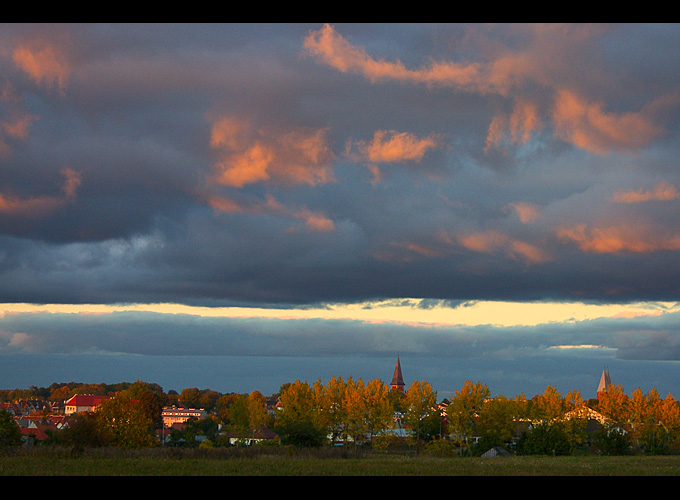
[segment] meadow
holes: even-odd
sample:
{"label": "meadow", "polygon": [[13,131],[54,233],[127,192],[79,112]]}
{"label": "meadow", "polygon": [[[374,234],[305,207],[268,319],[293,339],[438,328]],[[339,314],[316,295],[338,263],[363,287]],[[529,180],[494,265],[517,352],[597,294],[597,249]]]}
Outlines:
{"label": "meadow", "polygon": [[220,452],[216,450],[163,450],[135,451],[95,449],[75,452],[68,450],[31,451],[25,450],[0,456],[0,476],[675,476],[680,475],[680,456],[517,456],[488,458],[369,454],[341,451],[323,455],[292,450],[282,452],[252,453],[245,451]]}

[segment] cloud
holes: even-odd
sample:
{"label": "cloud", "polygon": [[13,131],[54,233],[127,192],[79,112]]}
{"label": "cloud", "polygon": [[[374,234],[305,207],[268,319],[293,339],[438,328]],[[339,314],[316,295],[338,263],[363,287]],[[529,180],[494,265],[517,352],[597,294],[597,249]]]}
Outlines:
{"label": "cloud", "polygon": [[380,163],[387,162],[387,163],[413,161],[421,161],[426,152],[437,145],[436,139],[431,137],[419,138],[412,134],[406,132],[388,131],[376,131],[372,140],[368,143],[362,142],[357,145],[358,149],[368,161]]}
{"label": "cloud", "polygon": [[629,317],[603,317],[569,321],[509,326],[493,325],[493,318],[476,325],[430,324],[395,320],[365,321],[350,319],[291,318],[284,315],[268,317],[207,316],[123,310],[99,314],[35,312],[0,315],[0,354],[17,353],[113,353],[152,356],[376,356],[393,355],[397,351],[404,355],[456,359],[523,359],[544,354],[549,349],[583,348],[587,346],[613,350],[620,359],[680,360],[680,346],[677,333],[680,326],[677,312]]}
{"label": "cloud", "polygon": [[507,205],[507,209],[515,212],[522,223],[531,223],[540,217],[541,213],[540,207],[535,204],[526,202],[514,202]]}
{"label": "cloud", "polygon": [[309,33],[304,42],[304,47],[307,52],[324,63],[342,72],[354,72],[364,76],[373,82],[389,80],[398,80],[419,83],[454,85],[460,87],[477,89],[484,77],[481,73],[480,65],[475,63],[470,64],[442,63],[433,62],[430,66],[415,70],[410,70],[400,61],[391,62],[383,60],[377,60],[366,53],[364,49],[355,47],[339,34],[332,26],[328,24],[320,29]]}
{"label": "cloud", "polygon": [[558,237],[566,240],[575,242],[582,251],[594,253],[620,253],[624,252],[641,253],[646,253],[662,251],[675,251],[680,250],[680,234],[658,234],[653,227],[644,227],[637,225],[622,224],[618,225],[599,227],[590,226],[586,224],[579,224],[572,227],[557,230]]}
{"label": "cloud", "polygon": [[541,263],[551,260],[549,253],[538,246],[497,231],[486,231],[480,232],[463,234],[456,236],[460,245],[467,249],[475,252],[488,253],[493,253],[500,251],[504,253],[511,258],[519,258],[529,263]]}
{"label": "cloud", "polygon": [[303,184],[314,185],[333,181],[332,168],[332,155],[326,142],[326,129],[297,128],[285,130],[280,130],[266,126],[257,128],[249,122],[233,117],[224,117],[215,121],[212,126],[210,144],[221,156],[214,166],[216,172],[215,181],[220,184],[235,187],[242,187],[249,184],[268,182],[279,182],[285,184]]}
{"label": "cloud", "polygon": [[441,146],[439,138],[434,136],[420,137],[408,132],[400,132],[393,130],[379,130],[374,133],[372,141],[348,141],[346,153],[352,160],[364,164],[373,174],[373,184],[379,183],[382,179],[381,165],[389,164],[420,163],[428,152]]}
{"label": "cloud", "polygon": [[35,218],[47,215],[68,203],[73,202],[77,190],[81,183],[81,178],[79,173],[69,168],[64,168],[61,172],[65,179],[62,188],[63,195],[59,196],[39,196],[28,198],[18,198],[14,196],[0,194],[0,214],[14,216]]}
{"label": "cloud", "polygon": [[71,71],[71,67],[67,53],[64,48],[47,40],[36,39],[19,45],[13,50],[13,60],[15,64],[33,79],[36,83],[49,89],[55,86],[61,92],[65,91]]}
{"label": "cloud", "polygon": [[257,215],[270,215],[296,219],[304,221],[305,224],[311,231],[326,232],[335,230],[335,225],[333,221],[322,214],[306,209],[291,209],[286,207],[277,201],[272,196],[268,196],[266,202],[254,202],[240,203],[228,198],[219,196],[213,196],[207,200],[209,205],[218,211],[230,214],[243,213]]}
{"label": "cloud", "polygon": [[608,113],[603,110],[602,104],[589,102],[570,91],[560,90],[556,95],[553,113],[553,121],[555,125],[555,134],[560,138],[588,151],[598,154],[606,154],[613,150],[633,150],[647,145],[663,132],[663,128],[655,123],[642,112],[629,112],[620,114]]}
{"label": "cloud", "polygon": [[612,201],[619,203],[633,204],[638,203],[642,203],[652,201],[670,201],[678,198],[680,195],[674,185],[672,185],[665,181],[661,181],[651,190],[644,190],[642,189],[634,191],[618,192],[612,197]]}
{"label": "cloud", "polygon": [[503,115],[495,116],[489,127],[489,132],[487,137],[485,151],[489,151],[493,147],[497,148],[502,146],[506,141],[512,144],[525,144],[530,140],[533,133],[541,129],[538,107],[533,103],[525,101],[520,101],[514,104],[514,108],[510,116]]}

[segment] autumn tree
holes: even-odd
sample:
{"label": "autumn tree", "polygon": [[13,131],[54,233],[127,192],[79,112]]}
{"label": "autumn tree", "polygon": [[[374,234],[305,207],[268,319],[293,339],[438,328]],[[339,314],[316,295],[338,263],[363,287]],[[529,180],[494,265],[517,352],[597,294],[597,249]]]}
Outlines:
{"label": "autumn tree", "polygon": [[332,443],[340,439],[345,441],[347,436],[347,430],[345,425],[346,417],[346,410],[345,401],[348,382],[341,377],[334,376],[324,385],[319,379],[314,385],[314,389],[315,399],[320,409],[321,417],[324,426],[328,429]]}
{"label": "autumn tree", "polygon": [[615,423],[623,423],[628,420],[630,410],[629,408],[630,402],[629,398],[625,395],[621,385],[612,385],[614,384],[608,386],[606,391],[600,395],[598,402],[598,411],[603,415]]}
{"label": "autumn tree", "polygon": [[367,384],[365,390],[365,395],[367,407],[366,413],[366,417],[369,436],[373,437],[380,434],[390,427],[394,415],[393,407],[388,397],[389,391],[387,385],[378,379],[374,379]]}
{"label": "autumn tree", "polygon": [[558,418],[564,415],[566,408],[565,402],[560,393],[553,386],[548,385],[542,394],[535,396],[531,401],[531,414],[533,419],[550,421]]}
{"label": "autumn tree", "polygon": [[417,443],[419,445],[420,439],[423,432],[423,418],[427,416],[433,409],[436,403],[436,392],[434,392],[430,383],[425,381],[414,381],[409,387],[406,393],[404,402],[405,410],[405,423],[411,428]]}
{"label": "autumn tree", "polygon": [[264,396],[258,391],[253,391],[248,395],[247,402],[248,418],[250,430],[255,431],[261,430],[269,424],[269,417],[267,413],[266,400]]}
{"label": "autumn tree", "polygon": [[343,404],[345,417],[344,425],[349,436],[351,436],[355,445],[359,442],[363,442],[368,432],[367,413],[367,402],[365,394],[365,386],[362,379],[355,380],[349,380],[342,404]]}
{"label": "autumn tree", "polygon": [[449,431],[455,435],[456,440],[461,446],[472,435],[477,417],[483,403],[491,395],[487,385],[480,382],[474,383],[468,380],[464,382],[460,390],[456,390],[447,409],[447,415],[449,422]]}
{"label": "autumn tree", "polygon": [[641,389],[637,388],[631,394],[629,409],[630,421],[632,425],[637,439],[643,451],[647,453],[656,454],[666,453],[670,445],[675,439],[678,422],[678,407],[670,393],[663,401],[660,397],[657,390],[653,388],[644,395]]}

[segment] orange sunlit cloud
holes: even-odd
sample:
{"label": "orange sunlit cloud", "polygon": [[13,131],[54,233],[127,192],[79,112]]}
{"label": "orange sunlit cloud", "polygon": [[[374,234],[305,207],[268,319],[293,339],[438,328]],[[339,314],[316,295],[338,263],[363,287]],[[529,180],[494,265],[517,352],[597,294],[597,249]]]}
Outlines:
{"label": "orange sunlit cloud", "polygon": [[631,204],[652,201],[669,201],[679,198],[680,194],[674,186],[665,181],[661,181],[651,190],[643,190],[620,192],[615,193],[611,200],[615,202]]}
{"label": "orange sunlit cloud", "polygon": [[620,114],[606,113],[598,103],[591,103],[569,91],[562,90],[557,93],[553,113],[556,135],[562,139],[588,151],[598,154],[605,154],[613,150],[635,149],[646,145],[663,131],[642,113],[624,113]]}
{"label": "orange sunlit cloud", "polygon": [[383,260],[394,260],[409,261],[413,255],[427,258],[440,257],[463,248],[478,253],[492,254],[500,252],[512,259],[518,259],[528,263],[543,263],[551,260],[550,254],[536,245],[532,244],[498,231],[482,231],[462,234],[456,234],[441,232],[436,235],[435,241],[428,243],[418,243],[411,241],[391,244],[392,248],[404,249],[409,253],[397,255],[393,252],[378,253]]}
{"label": "orange sunlit cloud", "polygon": [[[373,175],[372,183],[376,184],[382,180],[382,173],[380,167],[376,164],[392,163],[421,162],[427,152],[439,146],[439,139],[435,136],[419,137],[411,133],[392,130],[380,130],[375,132],[371,141],[358,141],[354,144],[348,141],[346,154],[354,156],[356,161],[363,162]],[[356,148],[356,153],[352,152],[352,148]]]}
{"label": "orange sunlit cloud", "polygon": [[426,152],[436,146],[437,142],[435,138],[431,137],[420,138],[411,133],[392,131],[376,131],[372,141],[368,143],[359,143],[359,149],[364,155],[367,160],[373,162],[388,162],[421,161]]}
{"label": "orange sunlit cloud", "polygon": [[535,245],[526,242],[497,231],[483,231],[485,232],[470,233],[458,236],[457,240],[460,245],[469,250],[482,253],[493,253],[498,251],[502,251],[512,258],[520,258],[529,263],[542,263],[550,260],[550,256],[548,252]]}
{"label": "orange sunlit cloud", "polygon": [[352,72],[361,74],[372,81],[391,79],[411,81],[421,83],[436,83],[469,87],[477,87],[483,79],[480,74],[480,68],[479,64],[433,63],[427,68],[416,70],[409,70],[400,61],[392,62],[381,60],[376,60],[370,56],[362,49],[354,46],[336,32],[332,26],[326,25],[320,29],[309,33],[304,42],[304,47],[309,53],[330,66],[342,72]]}
{"label": "orange sunlit cloud", "polygon": [[680,235],[663,235],[655,234],[652,229],[633,225],[616,225],[604,227],[590,227],[585,224],[580,224],[575,226],[558,230],[557,235],[563,239],[575,242],[582,251],[597,253],[619,253],[623,252],[642,253],[666,250],[680,250]]}
{"label": "orange sunlit cloud", "polygon": [[28,113],[23,113],[12,117],[12,119],[1,124],[2,130],[8,137],[15,139],[27,140],[30,126],[39,117]]}
{"label": "orange sunlit cloud", "polygon": [[30,44],[22,44],[16,47],[13,53],[13,60],[16,65],[30,76],[36,83],[49,87],[56,84],[57,88],[61,91],[65,89],[71,70],[67,55],[63,49],[55,45],[45,41],[37,41]]}
{"label": "orange sunlit cloud", "polygon": [[532,133],[540,129],[540,121],[537,108],[534,104],[526,101],[517,102],[510,116],[502,115],[496,116],[490,124],[486,142],[485,151],[488,151],[492,147],[498,147],[506,140],[513,144],[525,144],[530,140]]}
{"label": "orange sunlit cloud", "polygon": [[81,183],[81,179],[79,173],[69,169],[64,169],[62,172],[65,178],[62,188],[63,196],[44,196],[22,199],[12,196],[4,195],[0,192],[0,213],[23,216],[36,217],[45,215],[59,208],[74,199],[77,190]]}
{"label": "orange sunlit cloud", "polygon": [[331,160],[332,156],[326,143],[326,129],[299,129],[280,131],[266,127],[257,129],[248,122],[234,117],[218,119],[213,125],[211,133],[211,146],[219,152],[220,158],[214,166],[216,171],[215,181],[225,186],[240,187],[250,184],[272,181],[287,184],[305,184],[314,185],[326,183],[333,180]]}
{"label": "orange sunlit cloud", "polygon": [[0,89],[0,112],[5,117],[0,124],[0,156],[6,156],[11,150],[10,144],[5,139],[25,141],[29,138],[29,130],[32,123],[40,118],[37,115],[30,113],[25,110],[24,98],[16,93],[15,89],[10,82],[6,82]]}
{"label": "orange sunlit cloud", "polygon": [[[318,30],[310,32],[304,42],[306,51],[323,63],[342,72],[351,72],[362,75],[373,82],[387,80],[452,86],[465,91],[489,94],[508,95],[510,90],[528,79],[555,90],[555,100],[552,112],[556,136],[578,147],[597,154],[606,154],[613,150],[629,150],[647,145],[663,131],[645,112],[660,108],[662,98],[644,111],[619,113],[605,112],[601,104],[591,102],[567,90],[559,90],[561,75],[570,58],[562,61],[560,50],[556,49],[559,40],[577,45],[601,32],[601,27],[573,27],[566,25],[538,25],[533,28],[537,42],[522,52],[504,52],[497,54],[484,63],[432,62],[426,67],[411,70],[398,60],[393,62],[373,58],[362,48],[353,45],[328,24]],[[513,112],[508,116],[501,115],[494,118],[489,127],[485,150],[500,146],[504,140],[517,144],[526,143],[533,132],[541,128],[537,106],[524,99],[519,99]],[[552,50],[545,50],[542,45],[548,45]]]}
{"label": "orange sunlit cloud", "polygon": [[267,196],[267,201],[262,203],[240,203],[230,198],[222,196],[214,196],[207,199],[208,204],[214,209],[223,212],[232,214],[239,213],[258,215],[271,215],[299,220],[303,221],[309,230],[317,232],[329,232],[335,230],[335,225],[333,221],[322,214],[310,210],[305,208],[291,209],[286,207],[271,196]]}

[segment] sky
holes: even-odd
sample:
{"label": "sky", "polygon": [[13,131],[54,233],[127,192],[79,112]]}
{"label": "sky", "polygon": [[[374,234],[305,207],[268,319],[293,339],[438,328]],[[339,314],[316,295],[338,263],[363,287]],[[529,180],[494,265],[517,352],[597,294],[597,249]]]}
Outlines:
{"label": "sky", "polygon": [[488,384],[491,394],[534,396],[551,385],[563,394],[578,389],[585,399],[594,397],[603,368],[629,394],[637,388],[680,397],[680,24],[177,24],[9,24],[0,25],[0,388],[47,386],[55,382],[113,383],[140,380],[157,383],[166,390],[196,387],[226,392],[276,392],[284,382],[327,380],[334,377],[390,380],[398,356],[406,383],[428,380],[440,397],[449,397],[468,380]]}

